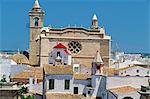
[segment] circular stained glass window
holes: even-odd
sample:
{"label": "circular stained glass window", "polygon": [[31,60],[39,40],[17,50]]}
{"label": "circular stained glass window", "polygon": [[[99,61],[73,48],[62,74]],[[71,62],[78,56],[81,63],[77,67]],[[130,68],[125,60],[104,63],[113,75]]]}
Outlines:
{"label": "circular stained glass window", "polygon": [[68,43],[68,48],[73,54],[77,54],[81,51],[82,47],[80,43],[77,41],[72,41]]}

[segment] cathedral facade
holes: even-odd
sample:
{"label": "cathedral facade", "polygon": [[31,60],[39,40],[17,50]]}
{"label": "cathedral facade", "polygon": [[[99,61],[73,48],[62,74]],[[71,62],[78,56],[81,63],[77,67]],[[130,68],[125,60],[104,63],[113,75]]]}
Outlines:
{"label": "cathedral facade", "polygon": [[[49,64],[49,60],[52,57],[50,53],[52,52],[54,47],[58,44],[60,43],[64,45],[65,46],[68,53],[70,53],[71,57],[72,57],[71,60],[70,64],[80,64],[84,66],[90,67],[94,59],[94,57],[97,51],[100,52],[101,57],[105,67],[109,67],[109,63],[111,48],[111,37],[106,35],[104,27],[99,27],[98,24],[98,20],[96,15],[94,15],[91,21],[91,28],[87,28],[81,27],[70,26],[62,28],[54,28],[50,26],[47,27],[43,26],[44,22],[44,12],[40,6],[38,0],[35,0],[35,1],[34,5],[32,9],[29,13],[30,21],[30,53],[29,57],[30,63],[32,66],[43,66],[43,64]],[[58,51],[57,55],[61,54]]]}

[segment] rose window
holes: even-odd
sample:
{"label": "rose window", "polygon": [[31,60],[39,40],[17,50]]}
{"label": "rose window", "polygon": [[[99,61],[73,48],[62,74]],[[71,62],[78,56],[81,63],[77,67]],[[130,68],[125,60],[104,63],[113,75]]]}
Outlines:
{"label": "rose window", "polygon": [[81,50],[81,44],[77,41],[72,41],[68,43],[68,49],[74,54],[78,54]]}

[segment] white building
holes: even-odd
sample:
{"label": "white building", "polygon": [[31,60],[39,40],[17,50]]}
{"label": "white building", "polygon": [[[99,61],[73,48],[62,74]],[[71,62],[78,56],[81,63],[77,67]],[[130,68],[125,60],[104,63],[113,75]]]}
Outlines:
{"label": "white building", "polygon": [[140,65],[136,65],[127,67],[119,69],[118,70],[119,76],[138,76],[145,77],[149,77],[150,73],[150,68],[149,70],[148,66],[143,66],[145,65],[139,66]]}
{"label": "white building", "polygon": [[45,74],[45,92],[46,96],[48,94],[57,93],[70,94],[74,94],[83,95],[87,97],[102,97],[99,99],[107,99],[106,96],[107,96],[106,85],[106,77],[104,76],[97,75],[79,74],[75,74],[74,75],[72,66],[54,66],[46,65],[44,66]]}
{"label": "white building", "polygon": [[[132,86],[121,86],[123,87],[119,87],[110,89],[110,91],[116,95],[117,99],[140,99],[140,94],[138,92],[139,89],[131,87]],[[111,98],[110,97],[110,99],[111,99]]]}
{"label": "white building", "polygon": [[[140,89],[142,84],[142,86],[147,86],[148,84],[148,77],[132,76],[114,76],[112,77],[107,77],[107,89],[109,90],[108,95],[109,98],[107,99],[115,99],[114,95],[115,96],[118,98],[116,99],[140,99],[140,94],[138,92]],[[113,98],[110,98],[111,97]]]}
{"label": "white building", "polygon": [[[81,96],[83,98],[90,97],[88,98],[93,97],[101,99],[107,99],[106,80],[106,76],[103,76],[103,70],[104,64],[101,57],[100,53],[97,50],[95,57],[93,61],[93,63],[91,63],[92,69],[90,69],[87,67],[81,64],[80,64],[75,63],[74,65],[71,59],[69,61],[63,62],[64,58],[64,57],[68,57],[71,54],[63,54],[67,52],[63,51],[65,50],[65,46],[59,43],[54,48],[52,52],[50,52],[49,57],[49,62],[51,63],[43,65],[44,69],[44,81],[43,79],[44,88],[43,93],[46,98],[47,99],[49,99],[51,95],[51,94],[66,94],[74,96],[75,95]],[[73,64],[68,64],[68,63],[72,63]],[[61,99],[63,99],[62,96]],[[69,62],[70,61],[72,62]]]}
{"label": "white building", "polygon": [[14,61],[11,59],[4,57],[6,58],[2,57],[4,58],[0,57],[0,81],[2,79],[6,79],[7,82],[10,82],[10,77],[17,73],[27,69],[28,67],[28,65],[22,64],[18,64]]}
{"label": "white building", "polygon": [[0,58],[0,80],[3,79],[5,79],[8,83],[10,80],[11,66],[12,65],[17,65],[15,62],[9,59],[5,59],[1,57]]}

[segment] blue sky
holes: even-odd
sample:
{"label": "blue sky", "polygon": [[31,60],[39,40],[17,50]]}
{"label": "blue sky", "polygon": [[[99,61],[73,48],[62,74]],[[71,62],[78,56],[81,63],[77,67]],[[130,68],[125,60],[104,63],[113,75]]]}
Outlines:
{"label": "blue sky", "polygon": [[[91,20],[94,13],[97,14],[99,25],[105,27],[107,35],[111,35],[112,36],[112,40],[113,48],[115,48],[115,44],[117,43],[119,50],[127,52],[150,52],[150,16],[150,0],[39,0],[41,6],[45,12],[45,18],[44,25],[47,26],[50,24],[55,27],[64,27],[68,25],[69,24],[75,26],[73,25],[79,26],[90,27],[91,25]],[[28,11],[30,11],[33,5],[34,1],[35,0],[0,0],[0,50],[14,50],[18,49],[25,50],[29,48],[29,30],[28,26],[29,22]]]}

